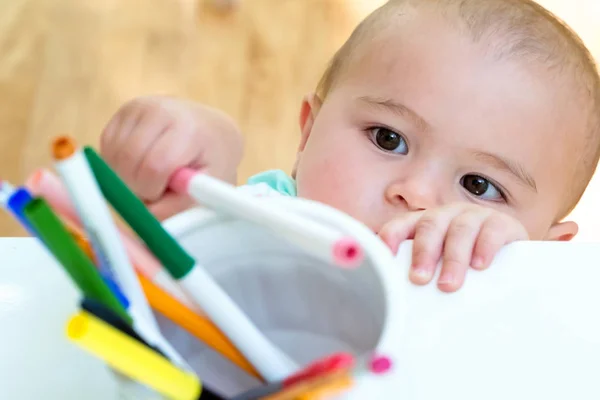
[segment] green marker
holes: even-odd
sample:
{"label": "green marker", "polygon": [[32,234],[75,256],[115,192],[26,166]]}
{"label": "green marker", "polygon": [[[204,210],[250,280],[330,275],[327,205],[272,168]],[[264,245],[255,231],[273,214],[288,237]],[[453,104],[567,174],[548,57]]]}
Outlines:
{"label": "green marker", "polygon": [[164,228],[160,222],[154,217],[142,202],[92,148],[84,147],[84,153],[105,198],[144,242],[149,249],[190,297],[220,329],[261,374],[268,381],[281,380],[295,372],[298,367],[287,355],[271,344],[223,290],[202,267],[196,265],[195,261]]}
{"label": "green marker", "polygon": [[164,228],[161,224],[145,205],[91,147],[85,146],[84,153],[93,172],[104,197],[144,242],[175,279],[179,280],[189,273],[195,265],[195,261]]}
{"label": "green marker", "polygon": [[35,198],[24,208],[24,213],[30,224],[34,228],[40,239],[64,268],[67,273],[83,293],[83,296],[97,301],[109,307],[131,325],[133,321],[117,298],[106,284],[96,267],[79,246],[75,242],[65,227],[43,198]]}

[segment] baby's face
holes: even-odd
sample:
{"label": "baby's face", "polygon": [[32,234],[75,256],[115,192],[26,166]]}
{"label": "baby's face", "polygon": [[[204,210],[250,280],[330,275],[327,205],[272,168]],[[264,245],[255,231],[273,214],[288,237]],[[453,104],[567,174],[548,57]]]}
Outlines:
{"label": "baby's face", "polygon": [[349,68],[321,106],[312,105],[314,121],[309,117],[302,123],[303,135],[296,172],[299,196],[326,203],[355,217],[377,232],[385,222],[404,212],[431,208],[454,202],[471,202],[494,208],[514,216],[524,224],[532,239],[548,239],[548,230],[557,219],[572,186],[575,153],[581,149],[584,129],[584,116],[573,103],[567,101],[561,85],[552,80],[543,68],[510,61],[497,61],[485,55],[482,47],[438,23],[420,22],[405,26],[397,35],[392,34],[366,52],[364,57]]}

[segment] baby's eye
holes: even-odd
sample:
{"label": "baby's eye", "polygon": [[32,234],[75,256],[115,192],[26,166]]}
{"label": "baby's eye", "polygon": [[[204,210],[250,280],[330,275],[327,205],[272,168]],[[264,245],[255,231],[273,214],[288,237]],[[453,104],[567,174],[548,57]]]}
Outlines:
{"label": "baby's eye", "polygon": [[464,188],[472,194],[484,200],[498,201],[502,201],[504,198],[504,194],[493,184],[487,179],[477,175],[466,175],[461,179],[461,183]]}
{"label": "baby's eye", "polygon": [[407,144],[402,135],[391,130],[386,128],[381,127],[378,127],[370,129],[371,140],[379,147],[384,151],[402,154],[407,154],[408,150]]}

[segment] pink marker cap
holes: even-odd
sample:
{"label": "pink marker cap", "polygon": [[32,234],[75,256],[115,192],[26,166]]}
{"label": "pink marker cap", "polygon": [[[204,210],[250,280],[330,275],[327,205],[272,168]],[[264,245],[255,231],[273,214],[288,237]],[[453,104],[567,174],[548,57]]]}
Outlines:
{"label": "pink marker cap", "polygon": [[354,239],[350,238],[342,238],[335,243],[333,247],[333,258],[335,263],[339,266],[345,268],[353,268],[358,266],[362,261],[364,257],[362,249]]}
{"label": "pink marker cap", "polygon": [[375,374],[382,374],[388,372],[392,366],[392,362],[390,358],[386,356],[376,356],[371,359],[369,365],[369,369]]}
{"label": "pink marker cap", "polygon": [[195,170],[188,168],[181,168],[172,175],[169,184],[169,188],[177,193],[183,194],[188,192],[188,188],[190,182],[197,172]]}

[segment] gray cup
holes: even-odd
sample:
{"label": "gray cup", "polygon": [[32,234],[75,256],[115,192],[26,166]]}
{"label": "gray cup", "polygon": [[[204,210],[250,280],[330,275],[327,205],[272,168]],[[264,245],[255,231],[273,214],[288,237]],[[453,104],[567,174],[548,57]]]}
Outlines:
{"label": "gray cup", "polygon": [[[276,197],[263,199],[295,213],[337,229],[359,240],[365,252],[365,261],[357,269],[341,269],[305,252],[276,233],[262,226],[202,208],[191,209],[164,222],[164,226],[215,280],[267,338],[302,366],[332,353],[341,351],[353,353],[358,357],[374,354],[384,355],[394,359],[395,347],[404,327],[403,283],[392,254],[386,246],[362,224],[327,206],[299,198]],[[168,321],[159,317],[164,336],[178,349],[206,384],[226,395],[231,396],[259,385],[257,381]],[[384,376],[366,376],[356,381],[354,387],[339,398],[350,399],[374,398],[377,393],[389,393],[394,383],[394,369]]]}

